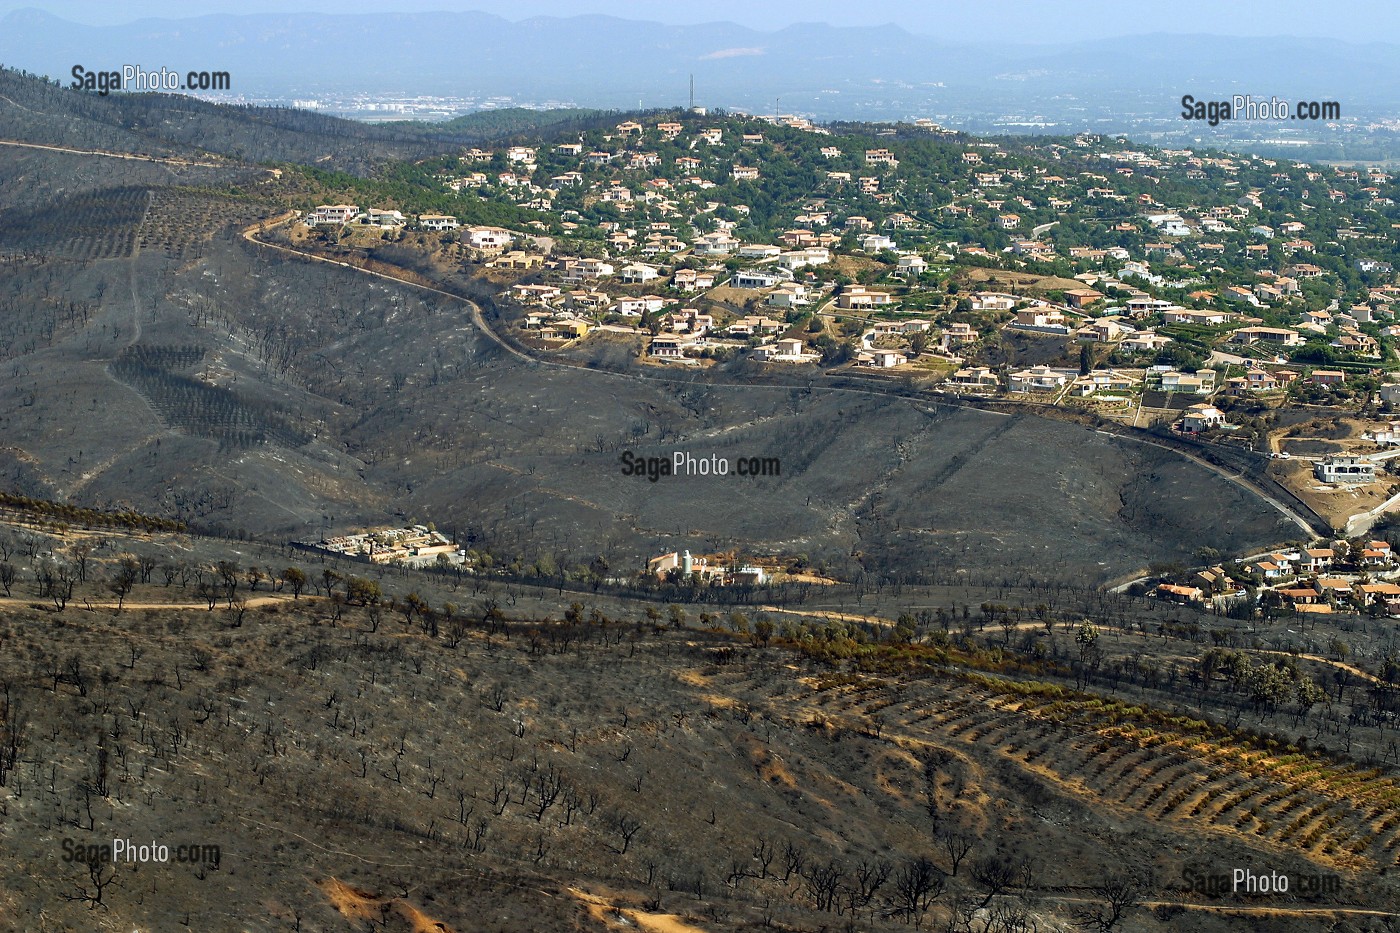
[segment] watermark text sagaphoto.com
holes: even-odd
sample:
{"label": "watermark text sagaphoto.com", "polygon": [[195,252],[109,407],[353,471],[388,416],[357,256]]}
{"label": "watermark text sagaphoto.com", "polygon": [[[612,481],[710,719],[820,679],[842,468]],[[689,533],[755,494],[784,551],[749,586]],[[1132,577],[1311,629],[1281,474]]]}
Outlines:
{"label": "watermark text sagaphoto.com", "polygon": [[623,451],[619,458],[622,476],[643,477],[654,483],[665,477],[768,477],[781,475],[780,457],[738,457],[733,460],[713,454],[697,456],[685,451],[674,451],[670,457],[654,456],[639,456],[630,451]]}
{"label": "watermark text sagaphoto.com", "polygon": [[1252,121],[1321,120],[1335,120],[1341,117],[1341,104],[1336,101],[1300,101],[1291,105],[1288,100],[1272,96],[1268,100],[1247,95],[1234,95],[1230,100],[1200,101],[1194,95],[1188,94],[1181,97],[1182,119],[1207,122],[1211,126],[1217,126],[1221,121],[1230,120]]}
{"label": "watermark text sagaphoto.com", "polygon": [[1341,877],[1333,873],[1286,873],[1275,870],[1236,866],[1224,871],[1215,871],[1187,865],[1182,872],[1182,879],[1188,891],[1208,897],[1253,897],[1273,895],[1299,895],[1338,894],[1341,889]]}
{"label": "watermark text sagaphoto.com", "polygon": [[79,63],[71,68],[72,81],[70,87],[75,90],[92,91],[103,97],[114,91],[131,92],[220,91],[231,89],[231,75],[226,71],[191,70],[183,73],[163,66],[156,70],[143,69],[140,65],[124,65],[119,69],[90,71]]}
{"label": "watermark text sagaphoto.com", "polygon": [[221,848],[218,844],[184,843],[171,846],[152,840],[148,842],[117,838],[105,843],[85,843],[66,837],[62,844],[64,862],[86,864],[199,864],[217,867],[221,859]]}

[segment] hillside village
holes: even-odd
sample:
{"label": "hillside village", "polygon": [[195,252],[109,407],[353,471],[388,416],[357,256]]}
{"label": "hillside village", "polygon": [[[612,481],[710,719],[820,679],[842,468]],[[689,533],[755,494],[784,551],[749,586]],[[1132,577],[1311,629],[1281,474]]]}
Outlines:
{"label": "hillside village", "polygon": [[[332,203],[308,209],[302,220],[318,236],[356,226],[393,238],[408,231],[454,243],[467,263],[498,286],[517,341],[538,351],[587,355],[594,341],[624,344],[640,367],[786,366],[905,381],[959,395],[1014,398],[1308,461],[1371,454],[1388,447],[1400,385],[1386,381],[1397,365],[1400,296],[1393,265],[1400,214],[1390,173],[1202,151],[1152,149],[1105,137],[979,140],[922,121],[892,126],[818,126],[794,116],[761,117],[685,111],[626,119],[548,142],[469,151],[415,165],[419,193],[374,207]],[[1313,444],[1292,452],[1283,435],[1320,411],[1344,418],[1358,443]],[[1375,470],[1347,471],[1333,464],[1298,480],[1345,487],[1377,482]]]}
{"label": "hillside village", "polygon": [[1400,619],[1400,564],[1389,541],[1358,538],[1314,542],[1306,547],[1286,548],[1256,557],[1174,575],[1175,582],[1160,582],[1154,590],[1157,598],[1185,605],[1208,606],[1222,613],[1242,610],[1245,618],[1252,617],[1257,609],[1266,618],[1288,615],[1311,615],[1351,612]]}

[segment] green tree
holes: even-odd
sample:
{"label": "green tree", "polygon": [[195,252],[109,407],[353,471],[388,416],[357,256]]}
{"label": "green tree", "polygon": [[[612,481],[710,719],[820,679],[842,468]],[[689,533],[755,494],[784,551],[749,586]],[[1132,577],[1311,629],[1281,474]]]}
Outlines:
{"label": "green tree", "polygon": [[1088,620],[1083,620],[1076,633],[1075,640],[1079,650],[1079,670],[1078,675],[1082,681],[1083,670],[1095,656],[1097,651],[1097,645],[1100,635],[1099,629]]}
{"label": "green tree", "polygon": [[346,602],[355,605],[377,605],[382,599],[382,592],[380,584],[376,581],[360,577],[350,576],[344,581],[346,592]]}
{"label": "green tree", "polygon": [[294,595],[294,599],[298,599],[308,581],[307,575],[300,568],[294,567],[288,567],[282,571],[281,578],[285,584],[291,587]]}
{"label": "green tree", "polygon": [[757,619],[754,625],[754,635],[760,644],[766,646],[770,641],[774,633],[775,627],[773,622],[765,616]]}

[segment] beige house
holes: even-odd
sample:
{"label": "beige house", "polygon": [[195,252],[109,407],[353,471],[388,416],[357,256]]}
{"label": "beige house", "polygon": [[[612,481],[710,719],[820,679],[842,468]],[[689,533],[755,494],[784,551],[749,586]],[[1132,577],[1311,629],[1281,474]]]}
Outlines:
{"label": "beige house", "polygon": [[1206,404],[1196,404],[1188,408],[1184,413],[1181,424],[1181,430],[1185,433],[1196,433],[1218,427],[1226,423],[1225,414],[1213,406]]}
{"label": "beige house", "polygon": [[947,383],[954,387],[967,390],[983,391],[994,390],[999,387],[1000,381],[995,372],[985,366],[975,366],[957,370],[948,377]]}
{"label": "beige house", "polygon": [[1215,389],[1215,374],[1213,370],[1204,369],[1191,373],[1185,373],[1171,370],[1160,373],[1160,387],[1165,392],[1188,392],[1204,395],[1210,394]]}
{"label": "beige house", "polygon": [[783,323],[764,316],[747,316],[736,321],[728,327],[728,334],[736,336],[754,336],[775,333],[783,327]]}
{"label": "beige house", "polygon": [[491,262],[491,266],[499,268],[526,270],[541,267],[544,261],[544,256],[519,250],[512,250],[501,255]]}
{"label": "beige house", "polygon": [[1066,330],[1066,320],[1064,314],[1056,308],[1037,307],[1016,311],[1016,322],[1017,327],[1048,329],[1054,328],[1062,331]]}
{"label": "beige house", "polygon": [[1032,392],[1055,391],[1067,384],[1073,376],[1068,371],[1053,369],[1047,366],[1039,366],[1013,373],[1009,376],[1009,389],[1014,392]]}
{"label": "beige house", "polygon": [[851,285],[846,288],[838,298],[838,307],[845,309],[865,309],[888,306],[892,303],[892,297],[888,293],[871,290],[861,285]]}

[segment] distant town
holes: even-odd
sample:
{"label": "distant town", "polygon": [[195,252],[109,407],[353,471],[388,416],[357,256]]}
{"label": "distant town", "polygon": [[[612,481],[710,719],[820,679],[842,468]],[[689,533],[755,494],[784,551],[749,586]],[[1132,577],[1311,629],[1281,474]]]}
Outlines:
{"label": "distant town", "polygon": [[[489,279],[510,303],[515,340],[537,352],[585,356],[595,341],[630,346],[638,366],[706,369],[739,361],[900,381],[958,396],[1014,399],[1269,454],[1281,461],[1277,472],[1327,515],[1329,491],[1365,489],[1365,511],[1389,500],[1389,449],[1395,444],[1400,291],[1390,259],[1400,225],[1395,179],[1384,169],[1313,165],[1215,152],[1145,147],[1102,135],[1000,143],[976,140],[923,119],[878,130],[875,137],[842,134],[797,115],[710,114],[698,109],[647,120],[627,119],[545,144],[469,150],[415,167],[437,210],[413,212],[409,203],[311,205],[299,218],[305,235],[359,245],[408,236],[449,238],[465,267]],[[1313,415],[1342,419],[1324,432],[1306,429]]]}

